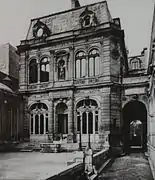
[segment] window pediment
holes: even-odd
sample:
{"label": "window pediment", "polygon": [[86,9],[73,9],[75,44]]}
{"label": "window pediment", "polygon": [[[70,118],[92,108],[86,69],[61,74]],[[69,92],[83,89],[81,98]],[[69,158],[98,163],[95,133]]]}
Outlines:
{"label": "window pediment", "polygon": [[90,10],[89,11],[87,6],[85,10],[80,16],[80,23],[82,28],[92,27],[97,25],[98,23],[97,18],[94,12]]}
{"label": "window pediment", "polygon": [[46,24],[45,24],[39,20],[38,20],[34,26],[33,27],[33,35],[35,38],[39,38],[49,36],[51,32],[50,31]]}

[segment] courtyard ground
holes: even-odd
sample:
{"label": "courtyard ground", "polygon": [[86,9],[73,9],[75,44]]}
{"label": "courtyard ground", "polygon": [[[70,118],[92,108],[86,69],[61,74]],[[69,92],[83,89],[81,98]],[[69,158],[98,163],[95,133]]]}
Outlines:
{"label": "courtyard ground", "polygon": [[101,175],[97,178],[100,180],[153,180],[153,178],[149,164],[148,160],[147,160],[143,154],[144,153],[133,153],[133,154],[115,159],[114,163],[108,169],[101,173]]}
{"label": "courtyard ground", "polygon": [[0,153],[0,180],[43,180],[61,171],[67,167],[67,161],[71,160],[73,158],[73,154],[71,153],[43,153],[35,152],[23,153],[18,152],[20,153]]}

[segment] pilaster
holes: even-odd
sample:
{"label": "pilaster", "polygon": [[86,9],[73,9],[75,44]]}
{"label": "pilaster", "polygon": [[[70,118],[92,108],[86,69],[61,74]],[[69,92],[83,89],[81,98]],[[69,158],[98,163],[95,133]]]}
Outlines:
{"label": "pilaster", "polygon": [[54,69],[55,65],[54,67],[55,61],[55,57],[54,59],[55,55],[55,51],[53,50],[51,50],[50,53],[51,58],[50,59],[49,66],[50,64],[50,69],[49,80],[50,82],[54,82]]}

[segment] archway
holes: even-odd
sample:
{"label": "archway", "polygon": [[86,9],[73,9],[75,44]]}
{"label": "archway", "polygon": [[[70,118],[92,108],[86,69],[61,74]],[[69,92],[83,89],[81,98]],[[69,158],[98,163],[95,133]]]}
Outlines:
{"label": "archway", "polygon": [[56,108],[57,124],[57,130],[58,134],[64,135],[62,134],[68,134],[68,109],[67,105],[63,103],[59,103]]}
{"label": "archway", "polygon": [[123,109],[123,135],[124,147],[126,152],[131,150],[132,149],[141,149],[146,150],[147,138],[147,111],[145,106],[142,102],[135,100],[128,103],[127,103]]}

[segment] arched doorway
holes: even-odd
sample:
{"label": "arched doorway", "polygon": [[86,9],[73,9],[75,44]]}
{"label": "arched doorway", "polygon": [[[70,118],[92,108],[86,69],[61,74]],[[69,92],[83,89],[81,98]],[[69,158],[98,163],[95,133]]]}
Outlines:
{"label": "arched doorway", "polygon": [[123,109],[123,133],[123,139],[124,143],[125,151],[128,151],[132,149],[141,149],[146,150],[147,138],[147,111],[145,106],[142,102],[135,100],[126,104],[124,108]]}
{"label": "arched doorway", "polygon": [[67,105],[63,103],[59,103],[56,108],[56,112],[57,126],[57,130],[58,134],[64,135],[62,134],[68,134],[68,109]]}

